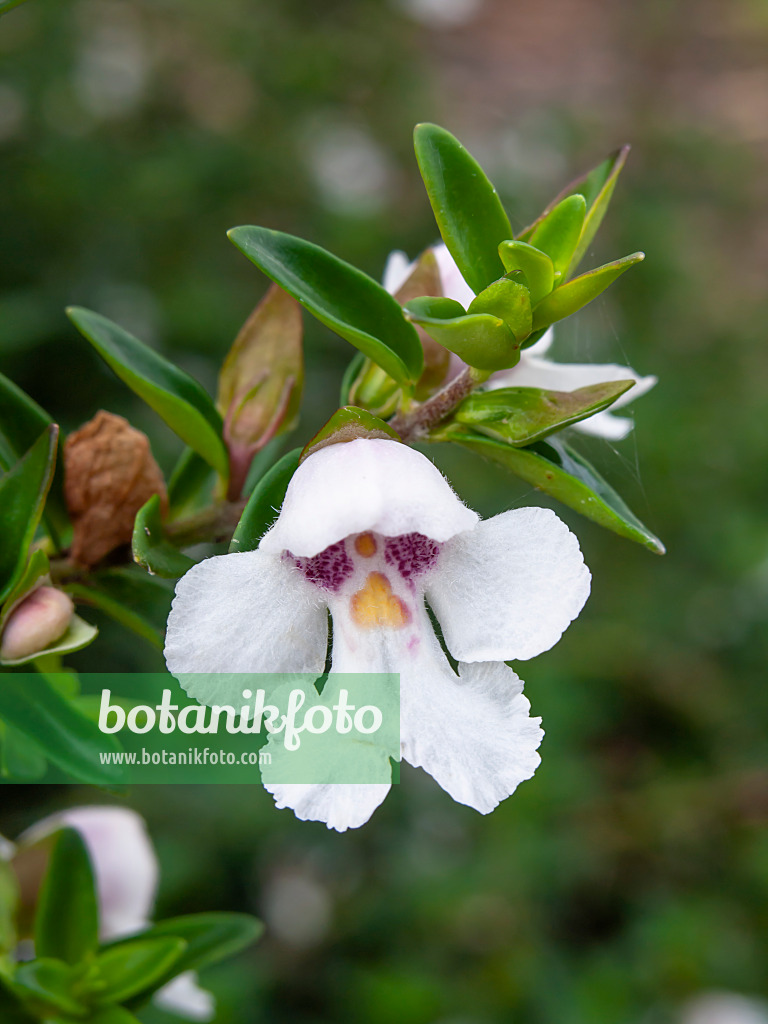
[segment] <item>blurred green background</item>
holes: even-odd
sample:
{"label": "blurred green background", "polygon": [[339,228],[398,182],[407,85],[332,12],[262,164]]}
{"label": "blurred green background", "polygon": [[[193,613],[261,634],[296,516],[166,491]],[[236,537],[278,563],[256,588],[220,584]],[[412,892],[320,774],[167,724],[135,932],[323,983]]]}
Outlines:
{"label": "blurred green background", "polygon": [[[521,667],[531,702],[546,728],[540,771],[487,819],[454,803],[423,773],[411,770],[365,828],[341,836],[277,810],[263,791],[232,787],[136,789],[127,802],[146,816],[162,860],[161,912],[242,909],[264,916],[268,936],[248,954],[203,976],[219,998],[221,1024],[501,1024],[676,1022],[687,998],[718,988],[768,998],[768,690],[765,677],[768,595],[768,348],[765,337],[768,248],[768,8],[763,0],[540,1],[532,5],[499,0],[75,0],[32,0],[0,20],[0,367],[71,430],[103,407],[123,414],[150,435],[157,460],[169,471],[180,444],[107,370],[62,315],[66,303],[88,305],[120,322],[213,388],[218,365],[266,283],[224,237],[235,223],[257,223],[302,234],[379,277],[391,248],[414,255],[437,235],[410,148],[413,123],[433,119],[455,132],[486,166],[519,229],[570,179],[626,140],[635,146],[594,251],[594,263],[641,248],[648,261],[561,329],[555,344],[562,359],[626,362],[661,381],[636,407],[636,432],[614,447],[593,441],[586,452],[669,547],[661,560],[559,508],[580,539],[595,580],[588,607],[553,651]],[[306,439],[336,407],[338,384],[352,349],[307,319],[308,387],[300,439]],[[433,450],[463,498],[484,515],[541,499],[514,480],[464,454]],[[9,836],[59,806],[113,799],[94,790],[5,786],[0,831]],[[84,670],[150,670],[162,666],[157,654],[103,621],[101,638],[70,662]]]}

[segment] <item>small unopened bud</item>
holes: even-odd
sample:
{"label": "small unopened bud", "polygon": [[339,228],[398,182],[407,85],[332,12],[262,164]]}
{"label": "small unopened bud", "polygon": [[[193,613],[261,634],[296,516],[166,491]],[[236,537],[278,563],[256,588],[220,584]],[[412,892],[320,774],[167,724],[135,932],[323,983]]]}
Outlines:
{"label": "small unopened bud", "polygon": [[64,452],[65,472],[65,497],[74,527],[71,555],[74,561],[87,566],[95,565],[114,549],[131,541],[136,513],[155,494],[159,494],[162,508],[167,507],[167,494],[163,476],[152,455],[148,438],[122,417],[101,410],[97,415],[67,439]]}
{"label": "small unopened bud", "polygon": [[241,329],[222,367],[219,380],[217,407],[224,420],[224,437],[230,456],[229,497],[234,500],[240,496],[253,456],[274,437],[293,426],[298,412],[303,383],[302,323],[299,304],[276,285],[272,285]]}
{"label": "small unopened bud", "polygon": [[0,656],[5,661],[13,661],[29,657],[43,650],[62,637],[70,624],[74,611],[73,602],[67,594],[53,587],[44,585],[39,587],[21,601],[11,613],[3,630]]}

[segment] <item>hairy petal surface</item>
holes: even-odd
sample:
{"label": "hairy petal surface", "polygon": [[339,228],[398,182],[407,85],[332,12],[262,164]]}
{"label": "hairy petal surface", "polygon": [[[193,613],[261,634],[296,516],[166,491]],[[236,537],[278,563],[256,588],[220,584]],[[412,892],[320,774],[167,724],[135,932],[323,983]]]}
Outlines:
{"label": "hairy petal surface", "polygon": [[531,718],[529,701],[522,695],[522,682],[512,670],[502,663],[461,665],[458,678],[450,667],[435,640],[431,670],[401,674],[401,729],[403,756],[412,765],[424,768],[453,799],[486,814],[512,793],[520,783],[533,775],[540,761],[537,750],[543,736],[539,718]]}
{"label": "hairy petal surface", "polygon": [[310,455],[299,467],[289,485],[279,519],[259,544],[259,551],[277,554],[286,550],[297,556],[311,557],[350,535],[369,531],[392,537],[417,532],[437,541],[443,541],[473,527],[479,517],[460,501],[438,469],[423,455],[406,445],[393,440],[361,438],[350,442],[332,444]]}
{"label": "hairy petal surface", "polygon": [[275,784],[266,784],[264,788],[274,796],[276,806],[280,809],[290,808],[300,820],[324,821],[328,828],[341,832],[363,825],[383,801],[391,788],[388,784]]}
{"label": "hairy petal surface", "polygon": [[324,669],[327,641],[327,610],[320,591],[308,582],[290,559],[258,550],[212,557],[197,564],[179,580],[168,623],[165,656],[169,671],[178,678],[188,693],[204,703],[229,703],[240,698],[241,681],[228,675],[251,673],[321,673]]}
{"label": "hairy petal surface", "polygon": [[591,578],[574,535],[552,510],[530,507],[508,511],[478,524],[475,529],[444,544],[438,565],[428,580],[427,597],[442,627],[448,649],[460,662],[499,661],[531,658],[551,648],[581,610],[589,594]]}

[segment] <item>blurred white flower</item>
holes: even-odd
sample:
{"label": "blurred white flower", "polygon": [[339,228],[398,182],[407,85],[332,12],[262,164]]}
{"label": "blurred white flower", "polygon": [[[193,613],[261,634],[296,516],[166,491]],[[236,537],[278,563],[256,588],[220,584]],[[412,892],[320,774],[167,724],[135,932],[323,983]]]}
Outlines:
{"label": "blurred white flower", "polygon": [[307,154],[308,168],[315,181],[322,200],[329,208],[345,213],[364,216],[374,214],[387,204],[391,193],[392,175],[391,162],[386,152],[364,126],[350,122],[321,118],[307,127],[304,133],[304,146]]}
{"label": "blurred white flower", "polygon": [[679,1017],[680,1024],[768,1024],[768,1002],[725,991],[711,991],[702,993],[684,1004]]}
{"label": "blurred white flower", "polygon": [[[572,428],[587,434],[611,440],[619,440],[627,436],[633,427],[633,422],[630,418],[614,416],[613,410],[624,406],[649,391],[657,382],[655,375],[641,376],[631,368],[614,364],[593,364],[561,363],[545,358],[554,337],[551,327],[539,341],[522,351],[519,363],[511,369],[497,372],[483,386],[488,390],[510,387],[528,387],[560,391],[571,391],[591,385],[621,380],[634,380],[636,385],[616,400],[609,410],[599,412],[575,424]],[[444,295],[457,301],[466,309],[475,296],[443,243],[433,248],[440,272]],[[409,276],[414,266],[402,252],[392,252],[385,268],[383,285],[393,295]],[[455,374],[464,364],[454,356],[451,364]]]}
{"label": "blurred white flower", "polygon": [[[99,906],[101,942],[118,939],[150,927],[159,878],[159,864],[144,821],[140,815],[130,809],[114,806],[86,806],[58,812],[36,823],[19,838],[21,843],[35,843],[62,828],[73,828],[81,835],[92,862]],[[213,1018],[215,1007],[212,995],[198,986],[196,972],[184,972],[156,993],[153,1000],[167,1010],[192,1021],[208,1021]]]}
{"label": "blurred white flower", "polygon": [[411,17],[429,27],[438,28],[453,28],[464,24],[477,14],[484,0],[396,0],[398,6]]}
{"label": "blurred white flower", "polygon": [[[394,440],[361,439],[325,446],[308,457],[293,475],[278,519],[254,551],[210,557],[196,565],[179,581],[168,624],[165,653],[168,667],[194,697],[206,704],[232,703],[232,683],[223,673],[323,673],[326,658],[328,609],[333,619],[333,672],[400,673],[400,733],[402,758],[427,770],[454,799],[487,814],[536,770],[541,732],[538,719],[531,718],[520,678],[503,662],[533,657],[553,646],[587,600],[591,580],[575,537],[551,510],[527,507],[509,511],[484,522],[461,502],[432,462],[413,449]],[[279,807],[292,807],[299,818],[323,821],[340,831],[363,824],[388,794],[389,784],[268,784]],[[440,623],[447,648],[460,663],[457,675],[439,644],[426,610],[426,598]]]}

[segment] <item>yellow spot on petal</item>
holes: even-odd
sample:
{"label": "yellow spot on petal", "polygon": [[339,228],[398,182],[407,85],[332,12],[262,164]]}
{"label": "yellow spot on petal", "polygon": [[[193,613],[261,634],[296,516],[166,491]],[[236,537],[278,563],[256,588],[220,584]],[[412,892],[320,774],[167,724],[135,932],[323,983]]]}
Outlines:
{"label": "yellow spot on petal", "polygon": [[353,621],[361,628],[366,629],[380,628],[401,629],[410,621],[411,615],[407,605],[393,593],[388,579],[382,572],[371,572],[368,576],[364,587],[351,597],[350,608]]}
{"label": "yellow spot on petal", "polygon": [[357,536],[354,542],[354,546],[357,553],[363,557],[370,558],[376,553],[377,547],[376,541],[372,533],[366,532]]}

